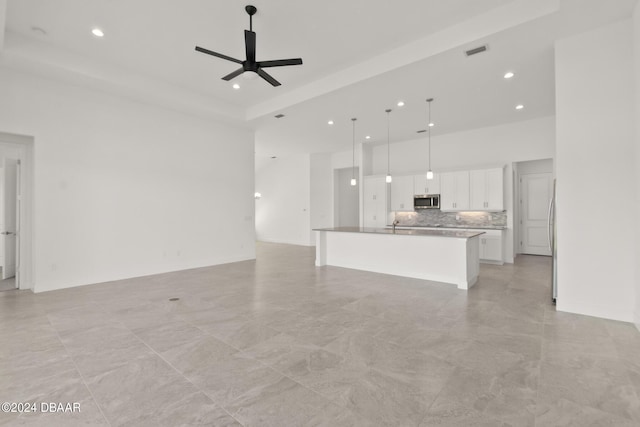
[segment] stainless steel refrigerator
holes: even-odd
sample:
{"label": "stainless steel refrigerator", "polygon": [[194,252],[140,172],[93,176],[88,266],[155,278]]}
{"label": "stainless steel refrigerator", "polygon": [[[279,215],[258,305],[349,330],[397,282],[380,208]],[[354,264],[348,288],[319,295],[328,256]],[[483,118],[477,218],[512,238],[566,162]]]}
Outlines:
{"label": "stainless steel refrigerator", "polygon": [[556,304],[558,287],[557,278],[557,242],[556,211],[557,204],[556,197],[556,179],[553,182],[553,187],[552,196],[549,204],[548,221],[548,234],[549,246],[552,256],[552,300]]}

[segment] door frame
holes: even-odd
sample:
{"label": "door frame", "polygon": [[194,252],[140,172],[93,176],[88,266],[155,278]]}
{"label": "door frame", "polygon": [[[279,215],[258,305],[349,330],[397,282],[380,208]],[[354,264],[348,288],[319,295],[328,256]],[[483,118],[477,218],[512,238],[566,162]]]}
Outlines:
{"label": "door frame", "polygon": [[526,210],[524,206],[528,206],[529,201],[526,196],[530,195],[527,190],[527,180],[534,176],[540,177],[544,176],[549,178],[549,201],[544,206],[546,213],[550,202],[552,198],[554,177],[552,172],[538,172],[534,173],[521,174],[519,181],[521,200],[521,206],[519,222],[521,229],[520,242],[521,244],[519,249],[521,254],[525,254],[545,256],[552,256],[552,252],[550,249],[548,253],[533,253],[528,251],[526,252],[523,250],[525,249],[524,245],[526,237],[525,217]]}
{"label": "door frame", "polygon": [[33,240],[34,232],[33,210],[34,202],[34,137],[0,132],[0,147],[7,157],[14,158],[20,160],[19,175],[21,200],[20,220],[20,233],[16,236],[18,252],[16,256],[19,263],[16,267],[17,271],[17,285],[19,290],[34,289],[34,244]]}
{"label": "door frame", "polygon": [[[514,231],[513,236],[514,260],[518,255],[522,255],[522,239],[523,227],[521,223],[522,218],[522,202],[521,179],[523,175],[534,173],[540,173],[551,172],[553,180],[555,177],[555,158],[543,158],[539,159],[535,159],[519,161],[513,163],[513,175],[514,183],[513,187],[514,201]],[[530,165],[534,165],[533,169]],[[546,164],[543,166],[540,164]]]}

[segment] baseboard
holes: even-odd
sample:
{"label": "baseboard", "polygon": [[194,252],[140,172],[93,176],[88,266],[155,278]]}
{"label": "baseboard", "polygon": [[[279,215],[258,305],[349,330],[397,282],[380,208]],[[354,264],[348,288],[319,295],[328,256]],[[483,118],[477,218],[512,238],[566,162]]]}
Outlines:
{"label": "baseboard", "polygon": [[191,270],[244,261],[255,260],[255,256],[251,257],[243,256],[237,256],[235,257],[227,257],[218,259],[213,263],[199,264],[195,264],[182,267],[165,269],[152,272],[142,272],[138,274],[117,275],[109,277],[102,277],[90,279],[80,282],[48,283],[44,289],[36,283],[30,290],[34,293],[40,293],[78,287],[95,285],[103,283],[147,277],[169,273]]}
{"label": "baseboard", "polygon": [[315,244],[311,244],[310,242],[303,242],[299,241],[276,239],[259,237],[256,241],[268,243],[286,244],[300,246],[307,246],[305,247],[315,246]]}
{"label": "baseboard", "polygon": [[595,317],[632,323],[635,321],[636,326],[638,326],[638,312],[634,313],[633,309],[625,310],[621,310],[620,307],[611,307],[602,305],[582,304],[574,302],[570,303],[563,303],[560,297],[557,302],[556,309],[558,311],[571,313]]}

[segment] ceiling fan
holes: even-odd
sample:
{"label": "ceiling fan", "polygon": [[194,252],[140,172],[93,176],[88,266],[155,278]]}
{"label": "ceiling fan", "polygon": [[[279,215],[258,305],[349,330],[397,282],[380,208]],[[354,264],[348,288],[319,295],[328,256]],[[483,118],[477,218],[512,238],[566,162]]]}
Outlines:
{"label": "ceiling fan", "polygon": [[269,82],[273,87],[282,85],[262,68],[296,65],[302,65],[302,58],[262,61],[256,61],[256,33],[252,31],[252,16],[257,12],[257,8],[248,4],[245,8],[250,17],[250,30],[245,30],[246,61],[242,61],[210,50],[198,46],[194,47],[196,51],[214,56],[243,65],[242,67],[223,77],[222,80],[229,81],[243,73],[247,73],[248,78],[259,76]]}

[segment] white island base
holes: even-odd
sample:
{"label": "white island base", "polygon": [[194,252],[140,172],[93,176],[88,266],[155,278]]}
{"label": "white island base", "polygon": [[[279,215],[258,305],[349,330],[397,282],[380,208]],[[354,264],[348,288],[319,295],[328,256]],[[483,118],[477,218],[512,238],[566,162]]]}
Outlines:
{"label": "white island base", "polygon": [[372,229],[352,227],[316,230],[316,266],[328,265],[454,284],[460,289],[469,289],[477,282],[479,271],[479,240],[478,236],[483,233],[469,232],[414,230],[397,230],[395,233],[387,229]]}

